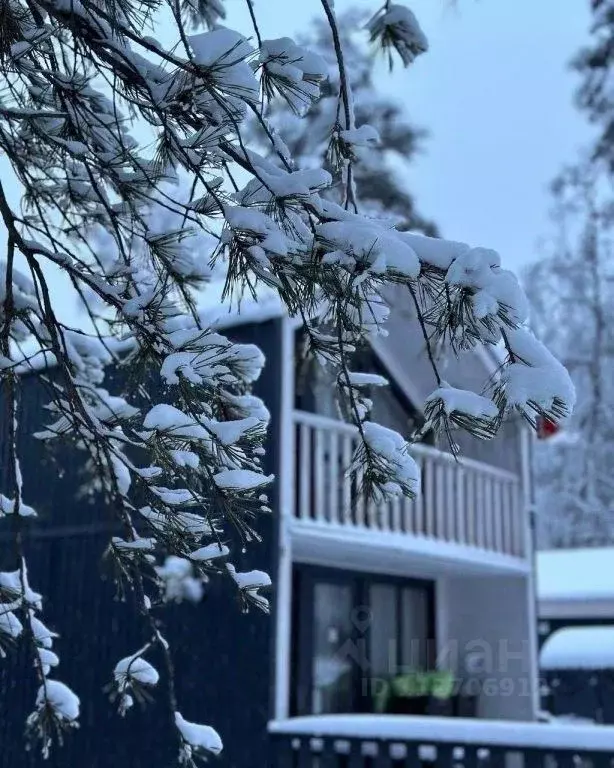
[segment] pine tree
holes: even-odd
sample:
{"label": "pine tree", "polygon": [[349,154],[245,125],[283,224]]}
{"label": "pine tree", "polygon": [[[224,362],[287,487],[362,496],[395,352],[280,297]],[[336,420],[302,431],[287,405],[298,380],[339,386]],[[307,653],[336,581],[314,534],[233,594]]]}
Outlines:
{"label": "pine tree", "polygon": [[[40,686],[27,722],[27,735],[47,755],[57,737],[78,724],[80,698],[55,676],[61,640],[45,626],[44,599],[30,587],[22,534],[35,514],[19,464],[21,374],[43,362],[54,365],[54,376],[45,376],[51,418],[35,434],[41,441],[73,444],[93,471],[104,503],[123,532],[109,541],[107,557],[147,639],[109,670],[114,701],[122,715],[150,692],[165,696],[175,731],[179,764],[187,765],[222,748],[220,737],[210,727],[185,721],[173,684],[173,651],[164,634],[164,605],[198,590],[191,581],[178,588],[177,579],[226,578],[246,605],[266,610],[266,573],[236,571],[228,544],[233,529],[245,544],[258,539],[258,514],[269,509],[261,457],[270,414],[249,389],[265,362],[254,346],[236,344],[209,328],[197,306],[212,264],[226,271],[225,299],[268,286],[289,314],[302,318],[311,352],[337,370],[339,395],[362,440],[349,471],[361,470],[364,492],[375,500],[418,491],[419,473],[405,439],[365,419],[364,378],[348,367],[348,352],[381,328],[388,310],[381,291],[397,285],[436,342],[445,337],[456,352],[504,340],[509,356],[491,398],[448,388],[434,369],[435,390],[428,403],[431,427],[446,432],[452,423],[486,437],[494,435],[505,413],[515,408],[533,422],[539,415],[555,419],[570,410],[574,396],[564,370],[523,326],[528,309],[521,289],[493,251],[408,234],[361,212],[355,178],[358,150],[376,131],[356,124],[351,89],[332,0],[316,3],[330,28],[339,76],[339,98],[331,138],[333,167],[342,179],[341,204],[325,198],[333,180],[325,168],[299,169],[279,133],[264,131],[275,152],[265,158],[243,133],[247,114],[264,124],[271,99],[316,101],[330,67],[321,58],[289,39],[263,40],[251,0],[253,46],[242,33],[222,27],[224,2],[215,0],[0,0],[0,150],[6,163],[0,182],[0,208],[6,244],[0,287],[0,369],[6,429],[5,452],[9,482],[0,494],[0,521],[14,537],[13,558],[0,573],[0,642],[21,643],[35,668]],[[427,46],[413,13],[388,1],[369,22],[370,42],[407,64]],[[77,329],[67,324],[60,312],[67,299],[51,291],[48,276],[54,270],[64,275],[88,318]],[[13,204],[8,190],[17,184],[22,205]],[[159,671],[151,664],[157,653],[165,661]],[[121,375],[104,379],[109,366]],[[168,43],[147,34],[159,32]]]}
{"label": "pine tree", "polygon": [[539,536],[541,546],[591,546],[609,544],[614,538],[614,488],[610,481],[613,457],[610,446],[614,437],[614,425],[610,416],[614,393],[610,384],[614,370],[611,320],[612,284],[614,265],[611,243],[612,222],[611,179],[614,168],[614,101],[609,84],[614,66],[614,2],[610,0],[592,0],[593,22],[591,39],[574,60],[573,65],[582,78],[577,94],[578,105],[597,127],[597,135],[588,156],[564,171],[553,185],[554,213],[558,234],[550,254],[531,267],[525,281],[533,308],[533,325],[537,332],[567,365],[578,394],[578,405],[563,432],[538,446],[536,461],[538,484]]}
{"label": "pine tree", "polygon": [[526,279],[527,292],[531,303],[533,325],[537,333],[554,351],[567,368],[577,391],[577,407],[562,431],[537,446],[536,459],[540,544],[545,547],[593,546],[610,544],[614,538],[614,418],[614,329],[611,322],[614,293],[614,252],[612,248],[612,209],[599,182],[599,173],[590,162],[563,172],[553,187],[555,205],[553,213],[559,232],[549,255],[541,259],[529,269]]}
{"label": "pine tree", "polygon": [[[353,95],[356,127],[369,126],[360,142],[355,142],[354,151],[356,156],[355,179],[358,196],[362,205],[371,215],[388,219],[402,230],[417,230],[431,236],[438,234],[436,226],[417,212],[414,199],[402,177],[403,171],[421,148],[425,133],[408,123],[402,105],[377,89],[374,81],[377,58],[369,47],[364,31],[368,19],[362,11],[347,10],[339,19],[339,28]],[[343,196],[340,168],[335,165],[334,147],[331,143],[339,98],[340,81],[335,59],[330,27],[321,19],[315,19],[311,33],[300,42],[322,57],[327,64],[328,78],[322,85],[320,98],[310,105],[305,115],[301,115],[301,105],[292,100],[273,102],[269,120],[281,132],[298,167],[325,167],[333,175],[333,185],[326,195],[340,202]]]}
{"label": "pine tree", "polygon": [[614,94],[611,88],[611,74],[614,67],[614,0],[591,0],[593,14],[592,37],[590,43],[581,50],[574,62],[574,66],[583,79],[577,95],[578,106],[585,111],[590,121],[598,127],[598,137],[594,147],[594,158],[599,161],[603,161],[610,173],[614,172]]}

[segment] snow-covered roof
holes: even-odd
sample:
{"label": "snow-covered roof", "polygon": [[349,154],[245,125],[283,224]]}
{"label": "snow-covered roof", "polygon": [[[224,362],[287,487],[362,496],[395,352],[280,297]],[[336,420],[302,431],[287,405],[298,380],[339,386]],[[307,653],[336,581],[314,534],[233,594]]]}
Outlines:
{"label": "snow-covered roof", "polygon": [[[218,331],[225,331],[239,326],[263,323],[283,316],[286,312],[285,308],[277,297],[268,293],[258,300],[251,297],[246,297],[239,302],[209,303],[199,309],[199,315],[202,325]],[[21,365],[16,369],[19,374],[41,371],[55,366],[55,356],[49,352],[37,351],[33,345],[24,344],[21,351],[28,362]],[[133,348],[134,342],[132,338],[121,341],[113,337],[109,337],[105,339],[105,347],[115,353],[126,352]]]}
{"label": "snow-covered roof", "polygon": [[537,552],[537,588],[539,601],[557,601],[564,602],[614,599],[614,547],[598,548],[559,549]]}
{"label": "snow-covered roof", "polygon": [[283,316],[286,312],[285,308],[277,297],[267,296],[259,300],[251,298],[245,298],[238,304],[228,304],[208,308],[200,313],[203,324],[221,330],[241,325],[260,323]]}
{"label": "snow-covered roof", "polygon": [[[406,300],[404,296],[397,293],[386,297],[391,306],[391,315],[385,327],[385,334],[371,338],[373,349],[381,360],[390,378],[398,384],[415,407],[421,408],[426,397],[430,395],[435,384],[429,362],[424,350],[423,336],[417,321],[408,318],[399,299]],[[197,309],[202,326],[223,332],[239,326],[258,324],[286,316],[287,310],[274,290],[264,286],[259,287],[257,298],[247,294],[239,301],[223,299],[224,281],[216,280],[210,283],[200,298]],[[468,366],[455,358],[448,361],[447,372],[454,377],[450,369],[458,368],[455,378],[469,389],[480,389],[486,376],[494,373],[501,364],[494,347],[478,345],[472,352],[473,359]],[[49,352],[37,351],[37,345],[25,343],[21,351],[28,362],[18,366],[17,371],[22,374],[44,370],[55,366],[55,356]],[[130,350],[134,342],[132,337],[122,341],[108,336],[104,342],[105,349],[118,354]],[[89,331],[87,318],[82,318],[82,322],[76,324]]]}
{"label": "snow-covered roof", "polygon": [[556,631],[545,642],[540,653],[540,666],[541,670],[588,669],[614,669],[614,626],[577,626],[563,628]]}

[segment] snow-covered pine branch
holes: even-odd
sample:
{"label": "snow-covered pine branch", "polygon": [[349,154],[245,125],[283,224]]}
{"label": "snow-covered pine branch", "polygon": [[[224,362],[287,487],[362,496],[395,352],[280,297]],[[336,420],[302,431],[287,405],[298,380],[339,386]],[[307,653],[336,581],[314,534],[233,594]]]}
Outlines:
{"label": "snow-covered pine branch", "polygon": [[[325,195],[333,180],[327,169],[297,167],[281,131],[267,129],[269,115],[280,98],[300,113],[317,99],[331,64],[288,39],[263,41],[255,14],[253,30],[236,31],[219,26],[224,18],[223,0],[2,0],[0,7],[0,151],[8,169],[0,182],[0,209],[7,245],[0,286],[0,365],[8,422],[10,488],[2,488],[2,518],[12,518],[18,560],[1,573],[0,631],[3,639],[25,643],[41,683],[27,729],[45,754],[64,729],[78,724],[79,696],[54,676],[59,659],[49,646],[54,636],[39,619],[44,601],[29,589],[20,533],[32,515],[17,456],[20,374],[40,359],[55,367],[45,378],[51,417],[35,434],[47,443],[70,442],[82,451],[122,535],[110,538],[107,552],[119,586],[132,600],[135,618],[149,638],[140,652],[130,648],[109,675],[122,712],[128,714],[136,691],[168,696],[168,718],[175,729],[178,759],[185,765],[222,748],[214,729],[184,720],[173,682],[173,651],[160,628],[160,609],[185,593],[185,579],[227,578],[246,604],[266,610],[267,575],[255,570],[241,574],[227,559],[231,527],[245,543],[258,538],[258,514],[270,511],[265,489],[273,478],[262,473],[262,453],[269,415],[265,404],[249,393],[265,362],[256,347],[236,344],[208,327],[197,305],[213,270],[225,273],[225,298],[269,287],[290,314],[303,318],[311,353],[336,369],[344,407],[363,438],[352,465],[364,478],[364,492],[375,498],[416,493],[418,477],[409,446],[399,435],[370,422],[358,372],[349,369],[348,353],[385,328],[387,286],[400,287],[433,344],[445,338],[457,352],[504,339],[510,354],[490,406],[477,409],[470,396],[442,397],[433,425],[445,430],[449,421],[485,437],[493,433],[509,408],[554,419],[571,408],[573,396],[564,371],[522,327],[527,307],[518,285],[494,252],[405,233],[361,211],[355,172],[377,133],[357,124],[343,40],[332,2],[313,3],[330,29],[336,70],[335,121],[329,137],[344,190],[337,203]],[[367,30],[372,40],[407,64],[427,46],[411,11],[388,2],[374,17]],[[51,289],[49,275],[61,274],[83,311],[79,327],[70,326],[63,313],[66,300]],[[265,151],[249,142],[244,121],[255,115],[270,146]],[[153,647],[165,663],[159,671],[144,657]],[[16,182],[22,194],[19,206],[9,192]],[[434,387],[444,386],[434,365]]]}
{"label": "snow-covered pine branch", "polygon": [[[291,158],[297,168],[324,168],[332,174],[332,184],[320,192],[324,196],[342,204],[344,198],[343,169],[347,159],[353,159],[353,173],[362,213],[385,220],[401,229],[419,230],[428,235],[436,234],[436,227],[417,211],[415,201],[403,179],[403,169],[420,147],[423,133],[408,122],[401,105],[375,85],[375,61],[365,27],[369,20],[369,14],[350,9],[339,15],[338,26],[351,89],[356,128],[348,130],[339,122],[340,77],[330,27],[325,18],[316,17],[313,26],[297,45],[288,38],[262,41],[267,53],[261,64],[263,87],[282,98],[272,99],[264,123],[259,115],[251,117],[248,127],[264,151],[271,154],[278,151]],[[312,91],[305,89],[303,80],[289,78],[285,73],[288,67],[298,61],[300,72],[306,68],[302,62],[315,60],[327,76],[319,81],[320,98],[313,100]]]}

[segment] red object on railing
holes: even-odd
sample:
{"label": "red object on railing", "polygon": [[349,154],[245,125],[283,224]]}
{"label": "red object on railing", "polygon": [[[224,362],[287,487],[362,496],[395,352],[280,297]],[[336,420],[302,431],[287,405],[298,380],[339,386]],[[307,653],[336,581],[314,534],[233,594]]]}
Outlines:
{"label": "red object on railing", "polygon": [[537,420],[536,426],[537,435],[538,439],[547,439],[557,434],[560,430],[559,424],[545,417],[540,416]]}

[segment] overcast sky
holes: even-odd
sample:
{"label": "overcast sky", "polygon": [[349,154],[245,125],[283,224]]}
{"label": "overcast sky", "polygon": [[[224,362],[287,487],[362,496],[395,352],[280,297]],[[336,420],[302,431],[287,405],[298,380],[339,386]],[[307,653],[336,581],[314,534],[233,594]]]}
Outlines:
{"label": "overcast sky", "polygon": [[[575,110],[572,97],[578,80],[568,67],[569,60],[589,38],[589,0],[455,0],[405,0],[417,15],[430,41],[430,50],[408,70],[399,69],[391,78],[382,69],[382,86],[394,93],[403,102],[412,121],[428,129],[431,134],[422,156],[411,168],[407,182],[415,192],[422,212],[437,221],[444,236],[498,249],[507,265],[520,266],[536,256],[536,241],[549,232],[547,185],[563,164],[574,160],[577,150],[586,144],[590,135],[584,116]],[[304,30],[314,12],[321,12],[318,0],[254,0],[266,38]],[[230,11],[229,26],[236,20],[246,30],[245,0],[225,0]],[[335,0],[338,12],[353,4],[377,9],[379,0]]]}
{"label": "overcast sky", "polygon": [[[517,269],[538,256],[537,241],[549,232],[547,185],[563,164],[572,161],[591,136],[584,117],[573,108],[573,94],[578,80],[568,67],[569,60],[589,38],[589,0],[407,0],[430,40],[430,50],[407,71],[399,67],[390,76],[382,65],[381,86],[402,101],[412,122],[431,131],[422,156],[407,169],[407,184],[415,193],[422,213],[437,222],[444,237],[498,249],[505,265]],[[254,0],[265,38],[304,32],[315,14],[322,14],[320,0]],[[230,13],[227,24],[249,35],[251,29],[245,0],[225,0]],[[353,4],[374,10],[381,0],[335,0],[338,13]],[[64,277],[48,271],[53,290],[73,295]],[[72,322],[76,306],[70,300],[63,305],[62,315]],[[19,187],[11,191],[11,203],[18,204]]]}

